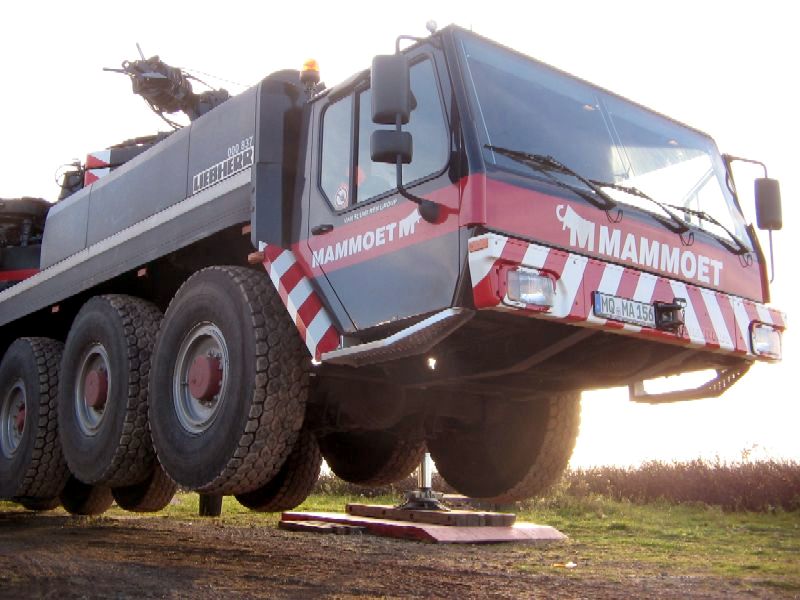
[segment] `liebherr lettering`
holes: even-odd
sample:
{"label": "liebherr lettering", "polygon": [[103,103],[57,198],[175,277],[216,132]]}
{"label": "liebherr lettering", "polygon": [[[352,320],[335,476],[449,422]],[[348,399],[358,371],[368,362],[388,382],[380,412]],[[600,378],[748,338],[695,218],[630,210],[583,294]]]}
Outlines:
{"label": "liebherr lettering", "polygon": [[251,146],[210,167],[194,175],[192,181],[192,194],[195,194],[214,185],[231,176],[247,168],[252,166],[254,158],[254,148]]}
{"label": "liebherr lettering", "polygon": [[562,224],[562,230],[570,230],[570,246],[591,252],[595,252],[595,244],[599,254],[689,279],[693,279],[706,284],[719,285],[723,266],[722,262],[704,255],[695,253],[690,249],[675,247],[665,243],[635,235],[607,225],[600,225],[598,233],[596,224],[580,216],[570,206],[560,205],[556,208],[556,216]]}

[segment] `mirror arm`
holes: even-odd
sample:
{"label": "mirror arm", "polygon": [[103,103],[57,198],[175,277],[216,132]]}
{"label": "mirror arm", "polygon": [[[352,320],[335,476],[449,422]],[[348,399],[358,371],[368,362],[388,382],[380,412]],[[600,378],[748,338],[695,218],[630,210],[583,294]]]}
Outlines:
{"label": "mirror arm", "polygon": [[[441,206],[437,203],[415,195],[411,193],[403,186],[402,179],[402,157],[398,155],[396,161],[396,183],[397,189],[401,196],[419,205],[419,213],[422,218],[429,223],[433,223],[437,222],[440,216],[440,210]],[[402,125],[400,115],[397,116],[396,123],[396,129],[398,132],[402,131]]]}
{"label": "mirror arm", "polygon": [[773,246],[773,238],[772,233],[774,232],[770,229],[768,232],[769,245],[770,253],[770,270],[771,276],[769,282],[771,284],[775,281],[775,268]]}
{"label": "mirror arm", "polygon": [[415,195],[406,190],[402,183],[402,161],[400,156],[398,156],[396,165],[397,181],[397,189],[401,196],[419,205],[419,215],[429,223],[434,223],[438,221],[440,214],[440,210],[441,206],[437,203]]}
{"label": "mirror arm", "polygon": [[729,167],[731,163],[735,161],[739,161],[757,165],[761,166],[764,172],[764,177],[768,178],[767,166],[762,162],[757,160],[734,156],[729,154],[723,154],[722,156],[725,161]]}
{"label": "mirror arm", "polygon": [[[726,168],[728,169],[729,177],[732,177],[731,163],[737,161],[744,162],[761,166],[763,170],[765,179],[768,179],[768,172],[766,164],[757,160],[734,156],[729,154],[723,154],[722,157],[726,164]],[[771,276],[769,280],[770,284],[774,282],[775,276],[775,270],[772,228],[768,228],[770,258],[770,272]]]}
{"label": "mirror arm", "polygon": [[425,38],[418,37],[406,35],[401,35],[396,38],[396,54],[400,54],[400,42],[403,40],[407,40],[415,42],[422,42]]}

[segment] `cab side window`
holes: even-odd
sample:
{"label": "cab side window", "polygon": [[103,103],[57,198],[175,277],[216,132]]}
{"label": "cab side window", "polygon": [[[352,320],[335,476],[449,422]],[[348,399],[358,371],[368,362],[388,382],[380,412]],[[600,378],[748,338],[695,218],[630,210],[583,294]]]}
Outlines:
{"label": "cab side window", "polygon": [[352,135],[353,95],[342,98],[328,107],[324,113],[323,122],[321,185],[325,195],[337,211],[347,208],[350,203],[350,182]]}
{"label": "cab side window", "polygon": [[[378,127],[371,121],[371,90],[362,86],[355,88],[355,92],[330,105],[323,113],[321,183],[322,191],[337,212],[396,189],[395,166],[370,161],[370,136]],[[411,66],[410,75],[414,104],[409,122],[403,129],[412,133],[414,150],[412,162],[403,166],[403,184],[409,185],[420,179],[438,172],[446,166],[449,154],[449,136],[432,61],[425,59]]]}

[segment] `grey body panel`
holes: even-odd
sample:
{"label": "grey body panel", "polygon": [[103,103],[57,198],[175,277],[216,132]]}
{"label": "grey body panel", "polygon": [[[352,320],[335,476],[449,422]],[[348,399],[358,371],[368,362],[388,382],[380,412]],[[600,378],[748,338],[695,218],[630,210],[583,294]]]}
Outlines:
{"label": "grey body panel", "polygon": [[212,188],[187,199],[109,238],[89,247],[28,279],[0,293],[0,326],[65,299],[164,255],[189,245],[229,226],[248,221],[250,212],[250,170],[248,169]]}
{"label": "grey body panel", "polygon": [[226,159],[230,147],[253,135],[255,124],[256,97],[258,85],[227,102],[118,168],[108,175],[54,206],[48,216],[44,234],[41,268],[45,269],[68,257],[181,201],[192,194],[192,179],[194,175]]}
{"label": "grey body panel", "polygon": [[0,326],[34,312],[191,244],[227,227],[250,220],[251,166],[239,160],[236,168],[214,169],[217,179],[193,195],[192,177],[229,159],[229,148],[246,139],[253,139],[256,116],[256,99],[259,86],[255,86],[223,104],[88,187],[52,207],[45,226],[40,273],[0,293]]}
{"label": "grey body panel", "polygon": [[91,185],[90,190],[87,235],[87,246],[94,244],[187,197],[186,188],[186,157],[188,152],[191,129],[187,128],[177,132]]}
{"label": "grey body panel", "polygon": [[54,205],[48,213],[44,232],[40,265],[40,269],[44,269],[86,248],[87,230],[91,187],[81,190]]}

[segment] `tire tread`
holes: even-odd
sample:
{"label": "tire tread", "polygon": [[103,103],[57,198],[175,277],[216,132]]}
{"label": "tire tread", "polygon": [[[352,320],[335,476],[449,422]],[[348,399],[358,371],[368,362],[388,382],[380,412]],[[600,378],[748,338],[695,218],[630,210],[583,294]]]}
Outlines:
{"label": "tire tread", "polygon": [[[62,342],[42,337],[24,337],[17,340],[14,344],[27,344],[35,362],[38,385],[39,405],[34,411],[27,407],[32,422],[33,414],[38,417],[31,458],[19,483],[9,496],[16,496],[30,498],[51,498],[58,495],[66,482],[69,475],[62,451],[58,434],[57,406],[58,402],[59,373],[63,346]],[[9,352],[13,350],[13,344]]]}
{"label": "tire tread", "polygon": [[124,420],[121,434],[111,461],[98,477],[86,477],[66,452],[70,471],[76,474],[88,484],[116,487],[136,484],[146,478],[153,466],[155,459],[148,422],[148,383],[152,351],[162,316],[158,308],[150,302],[136,297],[119,294],[109,294],[93,298],[107,303],[117,314],[124,332],[129,370]]}

